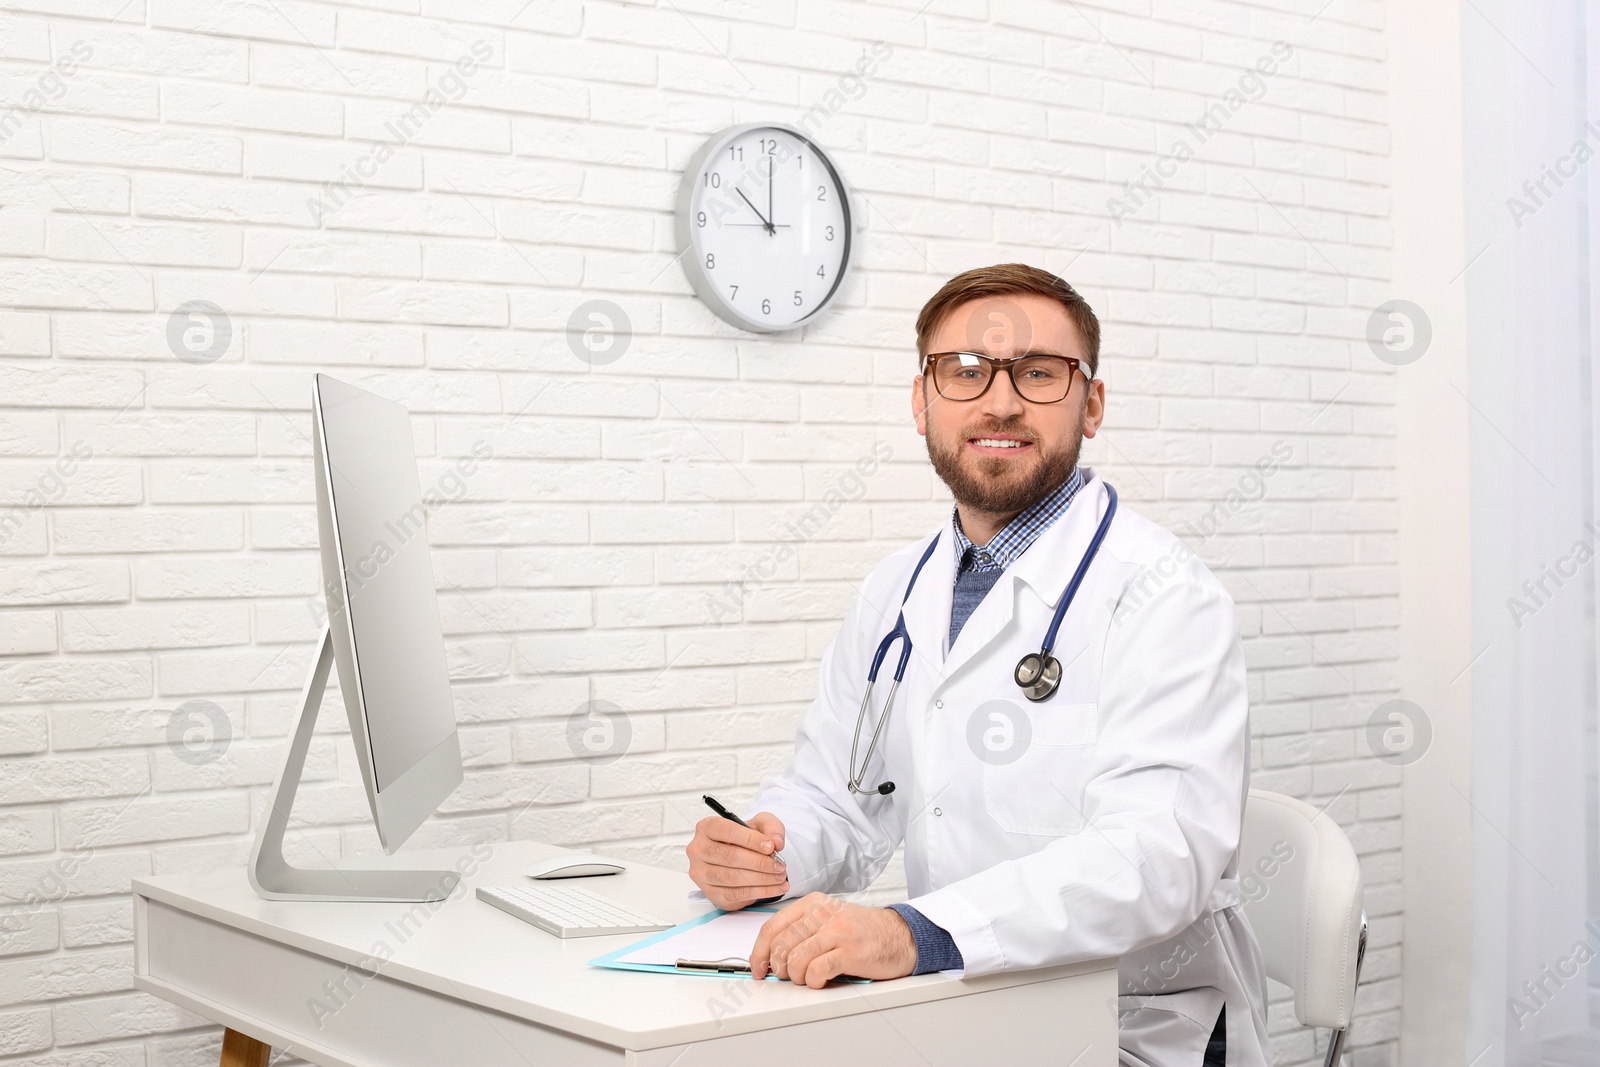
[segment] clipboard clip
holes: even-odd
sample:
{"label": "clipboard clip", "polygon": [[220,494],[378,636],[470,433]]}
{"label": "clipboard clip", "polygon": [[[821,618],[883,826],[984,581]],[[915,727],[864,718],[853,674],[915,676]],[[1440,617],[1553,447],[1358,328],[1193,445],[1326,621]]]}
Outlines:
{"label": "clipboard clip", "polygon": [[680,970],[715,973],[751,973],[751,964],[743,957],[725,957],[721,959],[705,961],[678,958],[675,963],[675,967]]}

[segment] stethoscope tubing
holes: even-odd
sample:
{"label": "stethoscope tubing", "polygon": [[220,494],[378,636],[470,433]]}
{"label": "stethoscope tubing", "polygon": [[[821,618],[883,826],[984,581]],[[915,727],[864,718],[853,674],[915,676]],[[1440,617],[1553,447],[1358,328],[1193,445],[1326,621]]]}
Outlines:
{"label": "stethoscope tubing", "polygon": [[1088,569],[1106,536],[1118,505],[1117,491],[1110,484],[1106,483],[1108,498],[1107,510],[1056,608],[1041,648],[1042,657],[1048,657],[1052,651],[1059,628],[1086,575]]}
{"label": "stethoscope tubing", "polygon": [[[915,568],[902,598],[902,607],[894,627],[881,641],[869,669],[867,683],[853,737],[848,786],[851,792],[880,793],[879,789],[862,789],[861,782],[879,739],[887,724],[898,687],[904,676],[912,651],[912,642],[904,621],[903,605],[909,598],[921,571],[931,557],[940,540],[942,530],[930,543]],[[884,710],[871,738],[860,772],[856,771],[856,757],[862,725],[869,707],[871,695],[883,662],[896,640],[903,642]]]}

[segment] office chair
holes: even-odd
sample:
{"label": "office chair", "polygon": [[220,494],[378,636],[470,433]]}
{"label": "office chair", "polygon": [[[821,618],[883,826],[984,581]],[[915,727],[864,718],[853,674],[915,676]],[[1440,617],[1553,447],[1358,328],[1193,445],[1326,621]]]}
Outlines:
{"label": "office chair", "polygon": [[1244,910],[1257,937],[1268,976],[1292,988],[1295,1014],[1301,1025],[1332,1028],[1324,1067],[1337,1067],[1353,1012],[1356,988],[1367,939],[1367,922],[1360,865],[1350,840],[1331,817],[1299,799],[1268,791],[1251,789],[1246,806],[1239,856],[1239,873],[1245,898]]}

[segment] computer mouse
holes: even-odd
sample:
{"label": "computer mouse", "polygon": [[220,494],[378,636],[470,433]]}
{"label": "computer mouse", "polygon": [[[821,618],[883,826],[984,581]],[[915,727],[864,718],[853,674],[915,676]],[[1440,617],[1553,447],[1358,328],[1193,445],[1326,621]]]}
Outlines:
{"label": "computer mouse", "polygon": [[617,874],[627,869],[624,863],[597,855],[580,853],[566,853],[538,861],[526,868],[524,874],[533,879],[552,879]]}

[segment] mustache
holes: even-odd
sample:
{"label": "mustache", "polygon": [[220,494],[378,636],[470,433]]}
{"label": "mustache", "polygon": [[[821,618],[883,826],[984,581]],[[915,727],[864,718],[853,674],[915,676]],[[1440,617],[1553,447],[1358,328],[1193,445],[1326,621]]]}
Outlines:
{"label": "mustache", "polygon": [[1037,443],[1040,439],[1039,435],[1019,422],[1005,422],[961,431],[961,439],[966,440],[995,435],[1007,435],[1021,438]]}

